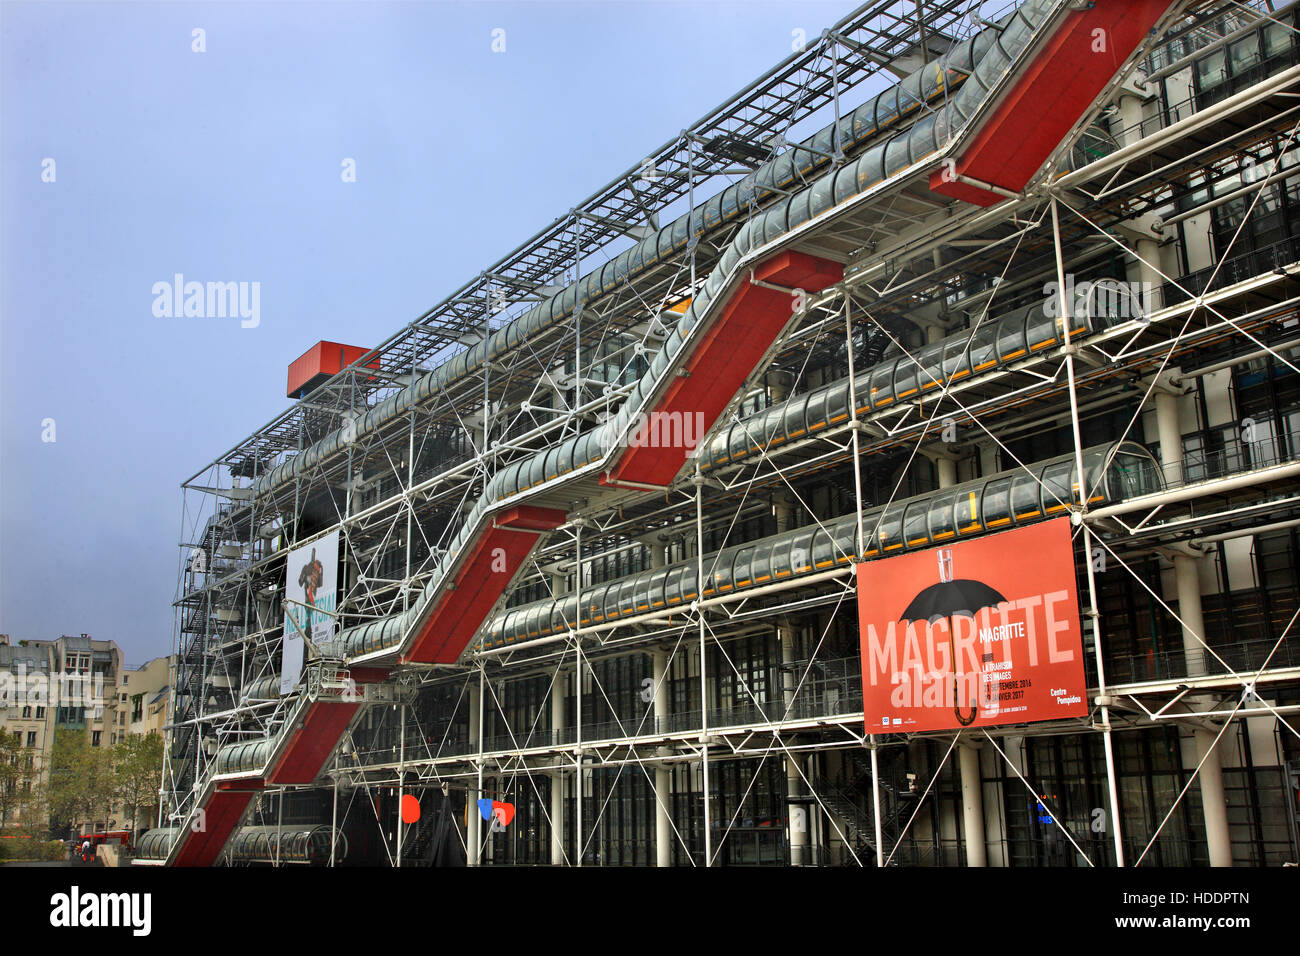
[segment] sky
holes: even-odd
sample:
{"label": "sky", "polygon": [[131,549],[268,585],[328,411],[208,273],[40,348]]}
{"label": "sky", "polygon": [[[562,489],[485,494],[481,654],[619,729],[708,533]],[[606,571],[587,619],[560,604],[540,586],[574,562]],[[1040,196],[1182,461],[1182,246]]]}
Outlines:
{"label": "sky", "polygon": [[[15,641],[84,633],[119,643],[130,666],[171,651],[181,523],[180,483],[284,410],[286,366],[319,339],[375,345],[789,54],[797,28],[811,38],[851,10],[851,2],[548,2],[28,3],[0,2],[0,629]],[[155,315],[155,286],[178,273],[191,281],[258,283],[258,320]]]}

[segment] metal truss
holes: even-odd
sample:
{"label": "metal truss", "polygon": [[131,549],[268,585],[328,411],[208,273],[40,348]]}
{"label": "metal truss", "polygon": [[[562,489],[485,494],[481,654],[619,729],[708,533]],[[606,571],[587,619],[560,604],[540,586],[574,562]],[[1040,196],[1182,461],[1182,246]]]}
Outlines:
{"label": "metal truss", "polygon": [[[1264,172],[1232,194],[1252,210],[1271,185],[1295,174],[1288,158],[1299,130],[1300,66],[1279,72],[1204,110],[1180,103],[1153,130],[1087,123],[1024,192],[987,209],[959,206],[907,178],[795,248],[847,262],[844,281],[809,301],[719,421],[729,428],[779,399],[821,385],[813,370],[847,366],[850,418],[782,448],[759,446],[752,459],[715,468],[699,460],[670,487],[570,502],[571,522],[545,540],[512,584],[516,595],[578,594],[595,583],[594,568],[649,553],[696,561],[698,582],[708,575],[706,545],[744,540],[744,523],[800,513],[821,526],[813,488],[837,481],[858,517],[857,552],[862,554],[864,510],[905,499],[918,462],[980,447],[1038,478],[1013,452],[1014,437],[1068,424],[1079,487],[1085,487],[1083,422],[1098,411],[1133,406],[1123,439],[1182,368],[1230,367],[1244,356],[1267,355],[1293,368],[1289,348],[1300,343],[1300,254],[1267,268],[1233,267],[1236,238],[1206,277],[1166,276],[1143,246],[1207,207],[1194,199],[1242,176],[1244,157]],[[185,483],[176,631],[181,667],[167,755],[168,815],[179,820],[220,744],[272,734],[292,718],[292,698],[249,699],[248,687],[276,679],[282,622],[277,603],[287,549],[339,529],[345,561],[338,606],[353,624],[403,611],[429,578],[465,511],[500,464],[590,427],[618,408],[671,306],[694,295],[726,238],[697,245],[675,263],[626,283],[563,329],[524,342],[475,380],[433,397],[259,500],[244,484],[395,393],[400,387],[611,256],[684,203],[689,210],[789,142],[771,137],[840,111],[877,74],[934,57],[978,26],[978,4],[869,2],[591,196]],[[396,750],[366,750],[353,730],[326,775],[349,813],[376,813],[372,788],[485,791],[485,774],[534,796],[548,828],[558,826],[542,794],[566,780],[574,789],[576,847],[560,846],[562,862],[579,866],[620,780],[645,778],[676,845],[691,853],[655,782],[664,767],[699,766],[703,781],[703,866],[715,864],[767,760],[783,762],[858,865],[864,865],[826,788],[802,768],[802,754],[866,751],[872,767],[874,865],[889,866],[950,757],[972,734],[867,735],[862,710],[808,701],[835,616],[855,602],[852,565],[591,626],[496,649],[480,640],[457,666],[407,669],[401,679],[413,693],[437,689],[455,700],[436,726],[423,722],[407,698],[374,711],[395,722]],[[1042,794],[998,744],[1010,737],[1099,733],[1104,743],[1115,862],[1142,865],[1161,828],[1136,860],[1126,861],[1112,735],[1172,721],[1222,735],[1232,722],[1267,713],[1296,736],[1295,706],[1265,702],[1255,690],[1300,686],[1300,666],[1267,664],[1289,638],[1289,625],[1261,668],[1235,668],[1134,569],[1134,558],[1257,532],[1262,515],[1300,526],[1299,461],[1241,461],[1206,480],[1191,480],[1189,462],[1166,463],[1166,491],[1109,507],[1069,506],[1082,555],[1102,554],[1143,588],[1216,663],[1214,672],[1140,683],[1107,682],[1097,576],[1086,559],[1085,640],[1094,650],[1089,719],[980,731],[1036,800]],[[1164,282],[1165,304],[1082,340],[1065,343],[961,382],[938,380],[910,402],[858,416],[855,374],[884,355],[912,356],[929,329],[973,338],[988,318],[1035,301],[1055,281],[1064,315],[1067,273],[1088,273],[1109,257],[1139,262]],[[756,692],[729,646],[814,611],[830,615],[808,658],[791,664],[780,700]],[[948,744],[913,813],[889,845],[882,823],[880,753],[916,737]],[[1236,1],[1194,5],[1171,32],[1145,49],[1144,72],[1157,78],[1179,63],[1170,40],[1202,51],[1222,39],[1225,16],[1249,28],[1265,11]],[[624,720],[595,664],[647,653],[658,657],[649,706]],[[709,782],[712,768],[747,760],[753,776],[715,838]],[[661,714],[664,681],[679,660],[699,682],[699,713]],[[720,719],[709,707],[710,661],[718,662],[746,702],[741,720]],[[537,677],[549,681],[542,700],[523,723],[513,720],[502,686]],[[546,725],[568,676],[574,677],[573,740]],[[584,741],[583,703],[614,713],[613,726]],[[582,781],[602,769],[616,770],[603,802],[588,801]],[[464,838],[470,861],[482,861],[487,840],[472,813]],[[401,866],[404,828],[399,822],[384,853]],[[504,741],[485,739],[486,715],[505,727]],[[1051,818],[1090,866],[1092,861],[1052,810]],[[1078,145],[1111,142],[1081,157]]]}

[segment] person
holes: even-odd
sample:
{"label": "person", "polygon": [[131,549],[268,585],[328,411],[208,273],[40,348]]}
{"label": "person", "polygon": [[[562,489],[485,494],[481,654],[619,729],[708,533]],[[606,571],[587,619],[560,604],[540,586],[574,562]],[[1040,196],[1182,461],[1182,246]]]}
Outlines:
{"label": "person", "polygon": [[316,594],[323,581],[323,565],[316,557],[316,551],[313,547],[310,562],[304,565],[299,574],[298,584],[304,589],[306,604],[314,607],[316,602]]}
{"label": "person", "polygon": [[81,848],[82,860],[87,863],[90,861],[91,853],[91,842],[89,838],[83,840]]}

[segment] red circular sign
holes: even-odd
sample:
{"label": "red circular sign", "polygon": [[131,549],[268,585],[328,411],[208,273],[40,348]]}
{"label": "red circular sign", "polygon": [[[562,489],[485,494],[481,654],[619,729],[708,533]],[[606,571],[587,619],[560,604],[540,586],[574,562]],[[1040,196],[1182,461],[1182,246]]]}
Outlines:
{"label": "red circular sign", "polygon": [[421,808],[418,800],[414,795],[408,794],[404,794],[401,801],[401,818],[403,823],[408,824],[414,824],[420,819],[421,813]]}

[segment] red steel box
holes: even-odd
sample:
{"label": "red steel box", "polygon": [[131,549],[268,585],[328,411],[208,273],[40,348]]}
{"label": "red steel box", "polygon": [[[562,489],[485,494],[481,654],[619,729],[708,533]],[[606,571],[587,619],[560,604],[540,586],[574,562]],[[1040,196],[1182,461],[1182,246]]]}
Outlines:
{"label": "red steel box", "polygon": [[[292,398],[303,397],[331,377],[358,360],[370,350],[366,348],[325,341],[320,341],[292,363],[288,367],[287,389],[286,396]],[[367,367],[380,369],[380,360],[376,358]]]}

